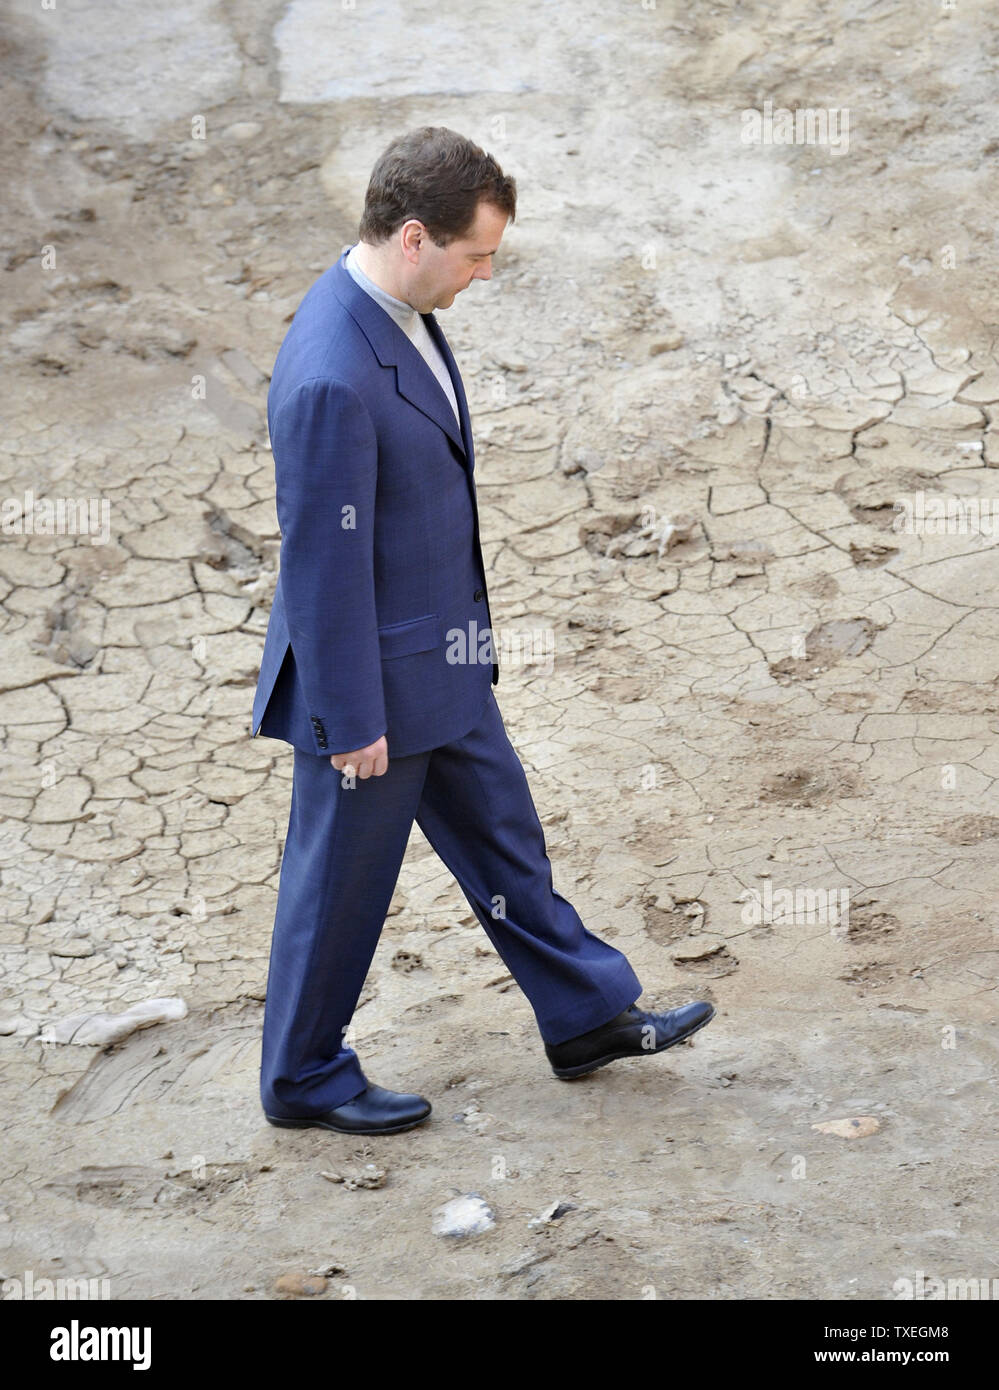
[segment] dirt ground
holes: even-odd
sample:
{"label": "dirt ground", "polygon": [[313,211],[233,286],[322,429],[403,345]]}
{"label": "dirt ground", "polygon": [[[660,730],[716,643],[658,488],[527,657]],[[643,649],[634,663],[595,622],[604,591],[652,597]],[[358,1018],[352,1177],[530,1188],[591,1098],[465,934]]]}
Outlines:
{"label": "dirt ground", "polygon": [[[0,1277],[108,1279],[112,1298],[502,1299],[896,1298],[899,1279],[995,1276],[999,558],[991,528],[897,528],[899,499],[990,501],[999,460],[996,210],[998,18],[994,6],[808,3],[555,5],[257,3],[162,8],[107,0],[74,9],[5,8],[4,496],[108,501],[108,535],[0,535],[2,790]],[[368,1141],[268,1127],[256,1095],[262,1002],[291,775],[291,749],[247,732],[279,548],[266,424],[266,380],[304,290],[353,242],[370,164],[396,132],[430,122],[470,134],[518,179],[520,202],[488,283],[475,283],[440,317],[470,395],[484,554],[502,667],[496,698],[530,777],[559,891],[635,964],[648,1008],[710,998],[718,1016],[695,1040],[661,1056],[618,1062],[571,1086],[551,1076],[529,1005],[492,951],[455,882],[416,829],[354,1027],[367,1077],[432,1099],[432,1121],[411,1133]],[[181,998],[188,1012],[105,1045],[48,1040],[68,1017]],[[849,112],[849,140],[748,144],[742,111]],[[493,1227],[463,1239],[434,1233],[439,1207],[473,1192],[491,1208]],[[516,659],[517,641],[538,632],[554,641],[554,661]],[[846,1138],[813,1126],[865,1116]]]}

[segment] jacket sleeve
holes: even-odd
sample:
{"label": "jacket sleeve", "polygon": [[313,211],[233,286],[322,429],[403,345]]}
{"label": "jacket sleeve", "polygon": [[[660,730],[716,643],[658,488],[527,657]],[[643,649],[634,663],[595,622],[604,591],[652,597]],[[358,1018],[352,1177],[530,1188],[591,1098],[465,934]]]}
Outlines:
{"label": "jacket sleeve", "polygon": [[271,443],[275,464],[277,516],[281,533],[280,581],[296,668],[309,711],[318,753],[352,752],[375,741],[387,731],[382,680],[374,578],[374,519],[377,477],[377,439],[371,418],[357,394],[345,383],[318,377],[302,383],[282,403],[275,416]]}

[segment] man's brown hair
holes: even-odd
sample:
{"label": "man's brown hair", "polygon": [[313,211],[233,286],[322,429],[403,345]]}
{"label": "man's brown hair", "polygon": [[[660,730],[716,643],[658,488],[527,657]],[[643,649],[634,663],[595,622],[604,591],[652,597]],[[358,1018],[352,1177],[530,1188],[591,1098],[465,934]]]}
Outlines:
{"label": "man's brown hair", "polygon": [[470,140],[445,127],[426,126],[408,132],[394,139],[378,158],[369,181],[359,228],[359,239],[374,245],[385,241],[408,220],[414,217],[424,224],[434,242],[443,247],[467,234],[472,228],[480,200],[487,200],[515,220],[516,186],[514,178],[504,175],[495,159]]}

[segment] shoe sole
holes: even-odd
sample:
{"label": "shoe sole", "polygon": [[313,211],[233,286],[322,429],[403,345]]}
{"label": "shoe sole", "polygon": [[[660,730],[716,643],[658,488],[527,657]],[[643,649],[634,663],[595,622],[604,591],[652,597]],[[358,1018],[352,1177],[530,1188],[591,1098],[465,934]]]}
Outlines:
{"label": "shoe sole", "polygon": [[654,1049],[637,1052],[632,1049],[612,1053],[594,1061],[568,1068],[552,1068],[554,1074],[558,1079],[572,1080],[589,1073],[616,1060],[656,1054],[685,1041],[710,1022],[715,1015],[716,1010],[712,1007],[712,1012],[698,1023],[675,1038]]}
{"label": "shoe sole", "polygon": [[420,1118],[395,1125],[358,1128],[350,1128],[339,1126],[328,1121],[316,1119],[287,1119],[275,1117],[265,1114],[267,1121],[276,1127],[295,1128],[307,1128],[316,1127],[343,1134],[361,1136],[399,1133],[413,1128],[429,1119],[431,1111]]}

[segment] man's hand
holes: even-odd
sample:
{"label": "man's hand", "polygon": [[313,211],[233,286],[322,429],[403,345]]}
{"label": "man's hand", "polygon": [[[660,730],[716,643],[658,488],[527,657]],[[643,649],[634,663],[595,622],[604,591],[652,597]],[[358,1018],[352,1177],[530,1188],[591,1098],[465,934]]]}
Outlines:
{"label": "man's hand", "polygon": [[330,760],[333,767],[338,770],[347,770],[347,776],[358,776],[363,780],[373,775],[381,777],[388,769],[388,759],[387,738],[383,735],[373,743],[361,749],[348,753],[333,754]]}

